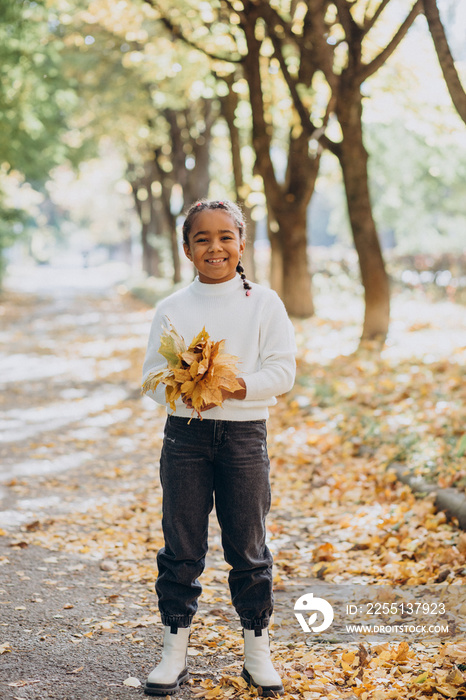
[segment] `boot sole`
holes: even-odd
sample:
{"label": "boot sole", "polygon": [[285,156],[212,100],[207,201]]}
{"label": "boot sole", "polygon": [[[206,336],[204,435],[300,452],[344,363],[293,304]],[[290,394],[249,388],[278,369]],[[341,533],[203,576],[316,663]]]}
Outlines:
{"label": "boot sole", "polygon": [[277,697],[284,694],[284,690],[283,685],[277,686],[261,686],[254,681],[252,677],[244,667],[241,673],[241,677],[249,684],[256,688],[260,689],[259,695],[263,697]]}
{"label": "boot sole", "polygon": [[170,684],[160,684],[150,683],[146,682],[144,689],[144,694],[152,696],[159,696],[172,695],[180,688],[178,687],[189,679],[189,673],[187,669],[184,669],[180,674],[175,682]]}

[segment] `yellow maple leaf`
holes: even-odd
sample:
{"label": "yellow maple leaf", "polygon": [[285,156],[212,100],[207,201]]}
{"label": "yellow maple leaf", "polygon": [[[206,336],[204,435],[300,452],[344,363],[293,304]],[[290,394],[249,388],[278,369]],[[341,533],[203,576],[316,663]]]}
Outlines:
{"label": "yellow maple leaf", "polygon": [[186,351],[186,345],[182,335],[181,337],[168,319],[167,320],[168,325],[165,328],[161,336],[161,343],[158,352],[167,360],[169,367],[173,367],[179,365],[179,355]]}
{"label": "yellow maple leaf", "polygon": [[438,684],[434,686],[443,696],[450,698],[456,698],[460,690],[449,684],[445,683],[443,684]]}
{"label": "yellow maple leaf", "polygon": [[181,353],[181,358],[184,363],[191,366],[195,361],[199,361],[202,357],[202,352],[198,350],[196,351],[191,350],[187,350],[186,352]]}
{"label": "yellow maple leaf", "polygon": [[224,400],[224,392],[232,393],[242,388],[237,379],[237,357],[224,351],[225,340],[212,341],[204,327],[187,348],[182,337],[169,321],[169,325],[162,333],[159,351],[167,360],[168,364],[167,368],[149,374],[142,387],[143,392],[154,391],[160,383],[166,384],[165,397],[172,410],[176,410],[175,401],[181,397],[190,401],[195,412],[202,418],[201,411],[209,404],[221,406]]}
{"label": "yellow maple leaf", "polygon": [[209,336],[205,329],[205,327],[203,327],[202,331],[196,336],[192,340],[188,349],[189,350],[193,349],[199,346],[203,347],[205,343],[209,340]]}

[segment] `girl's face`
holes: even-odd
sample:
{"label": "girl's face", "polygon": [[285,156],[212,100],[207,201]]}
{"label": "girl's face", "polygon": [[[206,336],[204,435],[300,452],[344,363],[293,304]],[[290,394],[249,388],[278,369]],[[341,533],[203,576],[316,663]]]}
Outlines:
{"label": "girl's face", "polygon": [[236,277],[236,267],[244,250],[245,242],[241,240],[239,230],[230,214],[223,209],[205,209],[195,216],[189,236],[189,245],[183,244],[185,254],[193,263],[198,272],[200,281],[207,284],[215,284],[225,282]]}

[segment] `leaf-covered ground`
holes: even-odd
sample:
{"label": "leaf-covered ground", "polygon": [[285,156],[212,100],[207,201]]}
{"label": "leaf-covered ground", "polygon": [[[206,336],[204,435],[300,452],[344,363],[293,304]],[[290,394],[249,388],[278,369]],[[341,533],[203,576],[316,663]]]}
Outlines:
{"label": "leaf-covered ground", "polygon": [[[284,678],[286,697],[383,699],[466,697],[466,646],[464,588],[466,573],[466,535],[433,506],[433,498],[418,499],[386,469],[395,461],[434,482],[466,490],[464,361],[466,357],[465,309],[445,302],[433,305],[413,295],[395,298],[391,334],[382,356],[356,352],[361,306],[359,300],[336,303],[324,285],[317,300],[317,318],[295,324],[300,347],[296,388],[274,408],[269,424],[273,503],[268,523],[269,543],[275,558],[276,615],[273,648],[275,662]],[[8,675],[1,685],[6,698],[44,698],[44,673],[20,675],[28,644],[51,641],[68,631],[73,692],[48,685],[49,698],[89,697],[86,684],[93,675],[91,659],[112,650],[105,689],[93,695],[99,699],[140,695],[117,660],[131,656],[133,673],[141,681],[158,653],[159,629],[154,587],[156,551],[162,543],[160,523],[161,493],[156,472],[164,420],[163,411],[140,393],[140,371],[153,310],[128,295],[74,296],[63,299],[7,291],[1,300],[4,377],[1,396],[1,575],[0,602],[6,615],[0,629],[0,664],[8,658]],[[209,556],[203,578],[202,610],[193,627],[190,657],[194,677],[179,697],[244,698],[252,696],[240,679],[242,645],[238,624],[229,601],[218,526],[212,516]],[[348,633],[341,621],[323,635],[305,635],[294,618],[293,603],[305,590],[357,599],[359,594],[391,602],[395,585],[399,601],[413,592],[427,602],[449,600],[448,633],[387,635]],[[88,609],[74,598],[80,572],[89,577],[92,600]],[[49,601],[49,610],[39,626],[24,629],[30,614]],[[30,597],[18,604],[12,591],[24,589]],[[40,575],[40,590],[34,591],[34,576]]]}

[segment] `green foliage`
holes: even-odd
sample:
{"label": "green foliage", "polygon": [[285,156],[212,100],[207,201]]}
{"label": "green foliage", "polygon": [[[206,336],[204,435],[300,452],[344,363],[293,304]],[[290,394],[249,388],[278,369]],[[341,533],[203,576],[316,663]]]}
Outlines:
{"label": "green foliage", "polygon": [[[54,33],[54,18],[43,1],[15,0],[0,0],[0,161],[3,177],[12,172],[19,172],[38,189],[45,182],[51,169],[62,162],[74,152],[62,138],[67,126],[67,117],[75,105],[74,93],[65,80],[61,68],[61,57],[62,43]],[[20,229],[25,214],[9,204],[4,192],[0,187],[0,258],[5,248],[15,240],[15,223]]]}
{"label": "green foliage", "polygon": [[[428,143],[422,132],[409,130],[401,121],[390,125],[372,125],[365,131],[371,154],[371,182],[373,194],[375,216],[387,233],[392,233],[398,252],[406,252],[427,250],[431,252],[461,250],[464,246],[464,232],[466,224],[466,215],[464,209],[464,190],[466,179],[466,143],[447,137]],[[391,144],[390,150],[385,146]]]}
{"label": "green foliage", "polygon": [[[383,244],[387,246],[395,246],[395,252],[401,254],[423,252],[437,254],[463,250],[466,221],[464,194],[466,183],[466,133],[464,125],[452,107],[428,32],[424,24],[414,26],[397,51],[380,70],[363,85],[365,95],[363,116],[365,145],[369,155],[369,183],[374,216]],[[326,154],[321,163],[319,186],[331,208],[329,232],[349,246],[351,238],[345,203],[345,196],[336,159]]]}
{"label": "green foliage", "polygon": [[9,207],[2,203],[0,191],[0,288],[6,269],[5,250],[14,243],[17,237],[16,231],[22,230],[24,223],[26,219],[26,215],[23,211]]}
{"label": "green foliage", "polygon": [[[238,13],[242,3],[208,3],[197,0],[120,1],[116,0],[0,0],[0,165],[3,173],[18,171],[39,190],[52,168],[68,159],[75,164],[84,157],[98,155],[97,142],[110,141],[132,166],[134,191],[151,195],[161,211],[162,188],[159,181],[148,181],[146,169],[158,150],[159,177],[180,187],[180,162],[188,160],[191,173],[196,139],[203,140],[203,101],[212,100],[216,110],[231,88],[238,101],[233,113],[240,135],[243,182],[239,195],[253,210],[253,218],[261,218],[267,210],[261,180],[255,169],[256,152],[252,146],[250,88],[241,67],[247,48]],[[382,234],[395,239],[399,251],[449,249],[463,245],[466,144],[457,125],[452,122],[449,101],[426,27],[419,21],[383,69],[362,85],[367,97],[364,108],[365,143],[370,155],[370,184],[376,222]],[[301,121],[292,103],[278,55],[270,38],[272,26],[280,33],[284,63],[315,126],[323,125],[329,90],[321,70],[314,71],[309,60],[300,61],[300,47],[262,17],[254,27],[260,44],[260,65],[267,129],[272,137],[271,158],[280,184],[291,174],[286,169],[289,145],[301,132]],[[320,190],[330,211],[330,231],[350,245],[351,239],[338,163],[327,151],[321,160]],[[219,120],[213,128],[211,153],[212,193],[219,196],[233,186],[227,126]],[[263,7],[298,36],[303,32],[302,5],[279,1]],[[13,241],[22,214],[2,200],[0,179],[0,250]],[[377,42],[365,47],[365,57],[373,56],[376,45],[383,46],[398,20],[396,2],[394,12],[374,26]],[[343,32],[332,5],[327,16],[337,64],[345,65],[347,58],[341,39]],[[182,146],[176,151],[168,117],[175,114],[180,130]],[[335,119],[331,119],[326,134],[334,140],[341,138]],[[352,9],[357,20],[368,3],[361,0]],[[191,47],[179,37],[182,32],[192,41]],[[200,45],[212,58],[193,48]]]}
{"label": "green foliage", "polygon": [[466,181],[466,133],[464,125],[452,107],[430,38],[421,26],[416,26],[390,61],[371,82],[369,90],[372,95],[365,109],[366,123],[365,132],[366,144],[371,156],[370,165],[371,188],[375,216],[381,230],[391,233],[399,253],[421,251],[442,252],[463,250],[466,219],[464,204],[464,193]]}
{"label": "green foliage", "polygon": [[10,168],[22,172],[29,180],[43,182],[51,168],[62,162],[69,153],[68,146],[59,138],[66,127],[66,118],[73,107],[75,100],[73,91],[67,84],[62,74],[60,52],[63,44],[50,31],[53,26],[53,20],[43,2],[32,2],[22,0],[12,3],[3,0],[0,16],[0,71],[1,75],[0,100],[0,162],[9,164]]}
{"label": "green foliage", "polygon": [[181,112],[198,100],[212,98],[214,93],[208,79],[209,67],[207,61],[200,53],[174,42],[149,6],[140,2],[122,4],[96,1],[90,5],[73,0],[61,11],[57,8],[57,24],[65,45],[63,53],[64,67],[68,80],[75,88],[79,103],[79,117],[76,121],[77,138],[86,141],[97,141],[108,136],[129,163],[143,165],[152,155],[154,148],[165,147],[169,169],[170,129],[164,114],[167,109]]}

